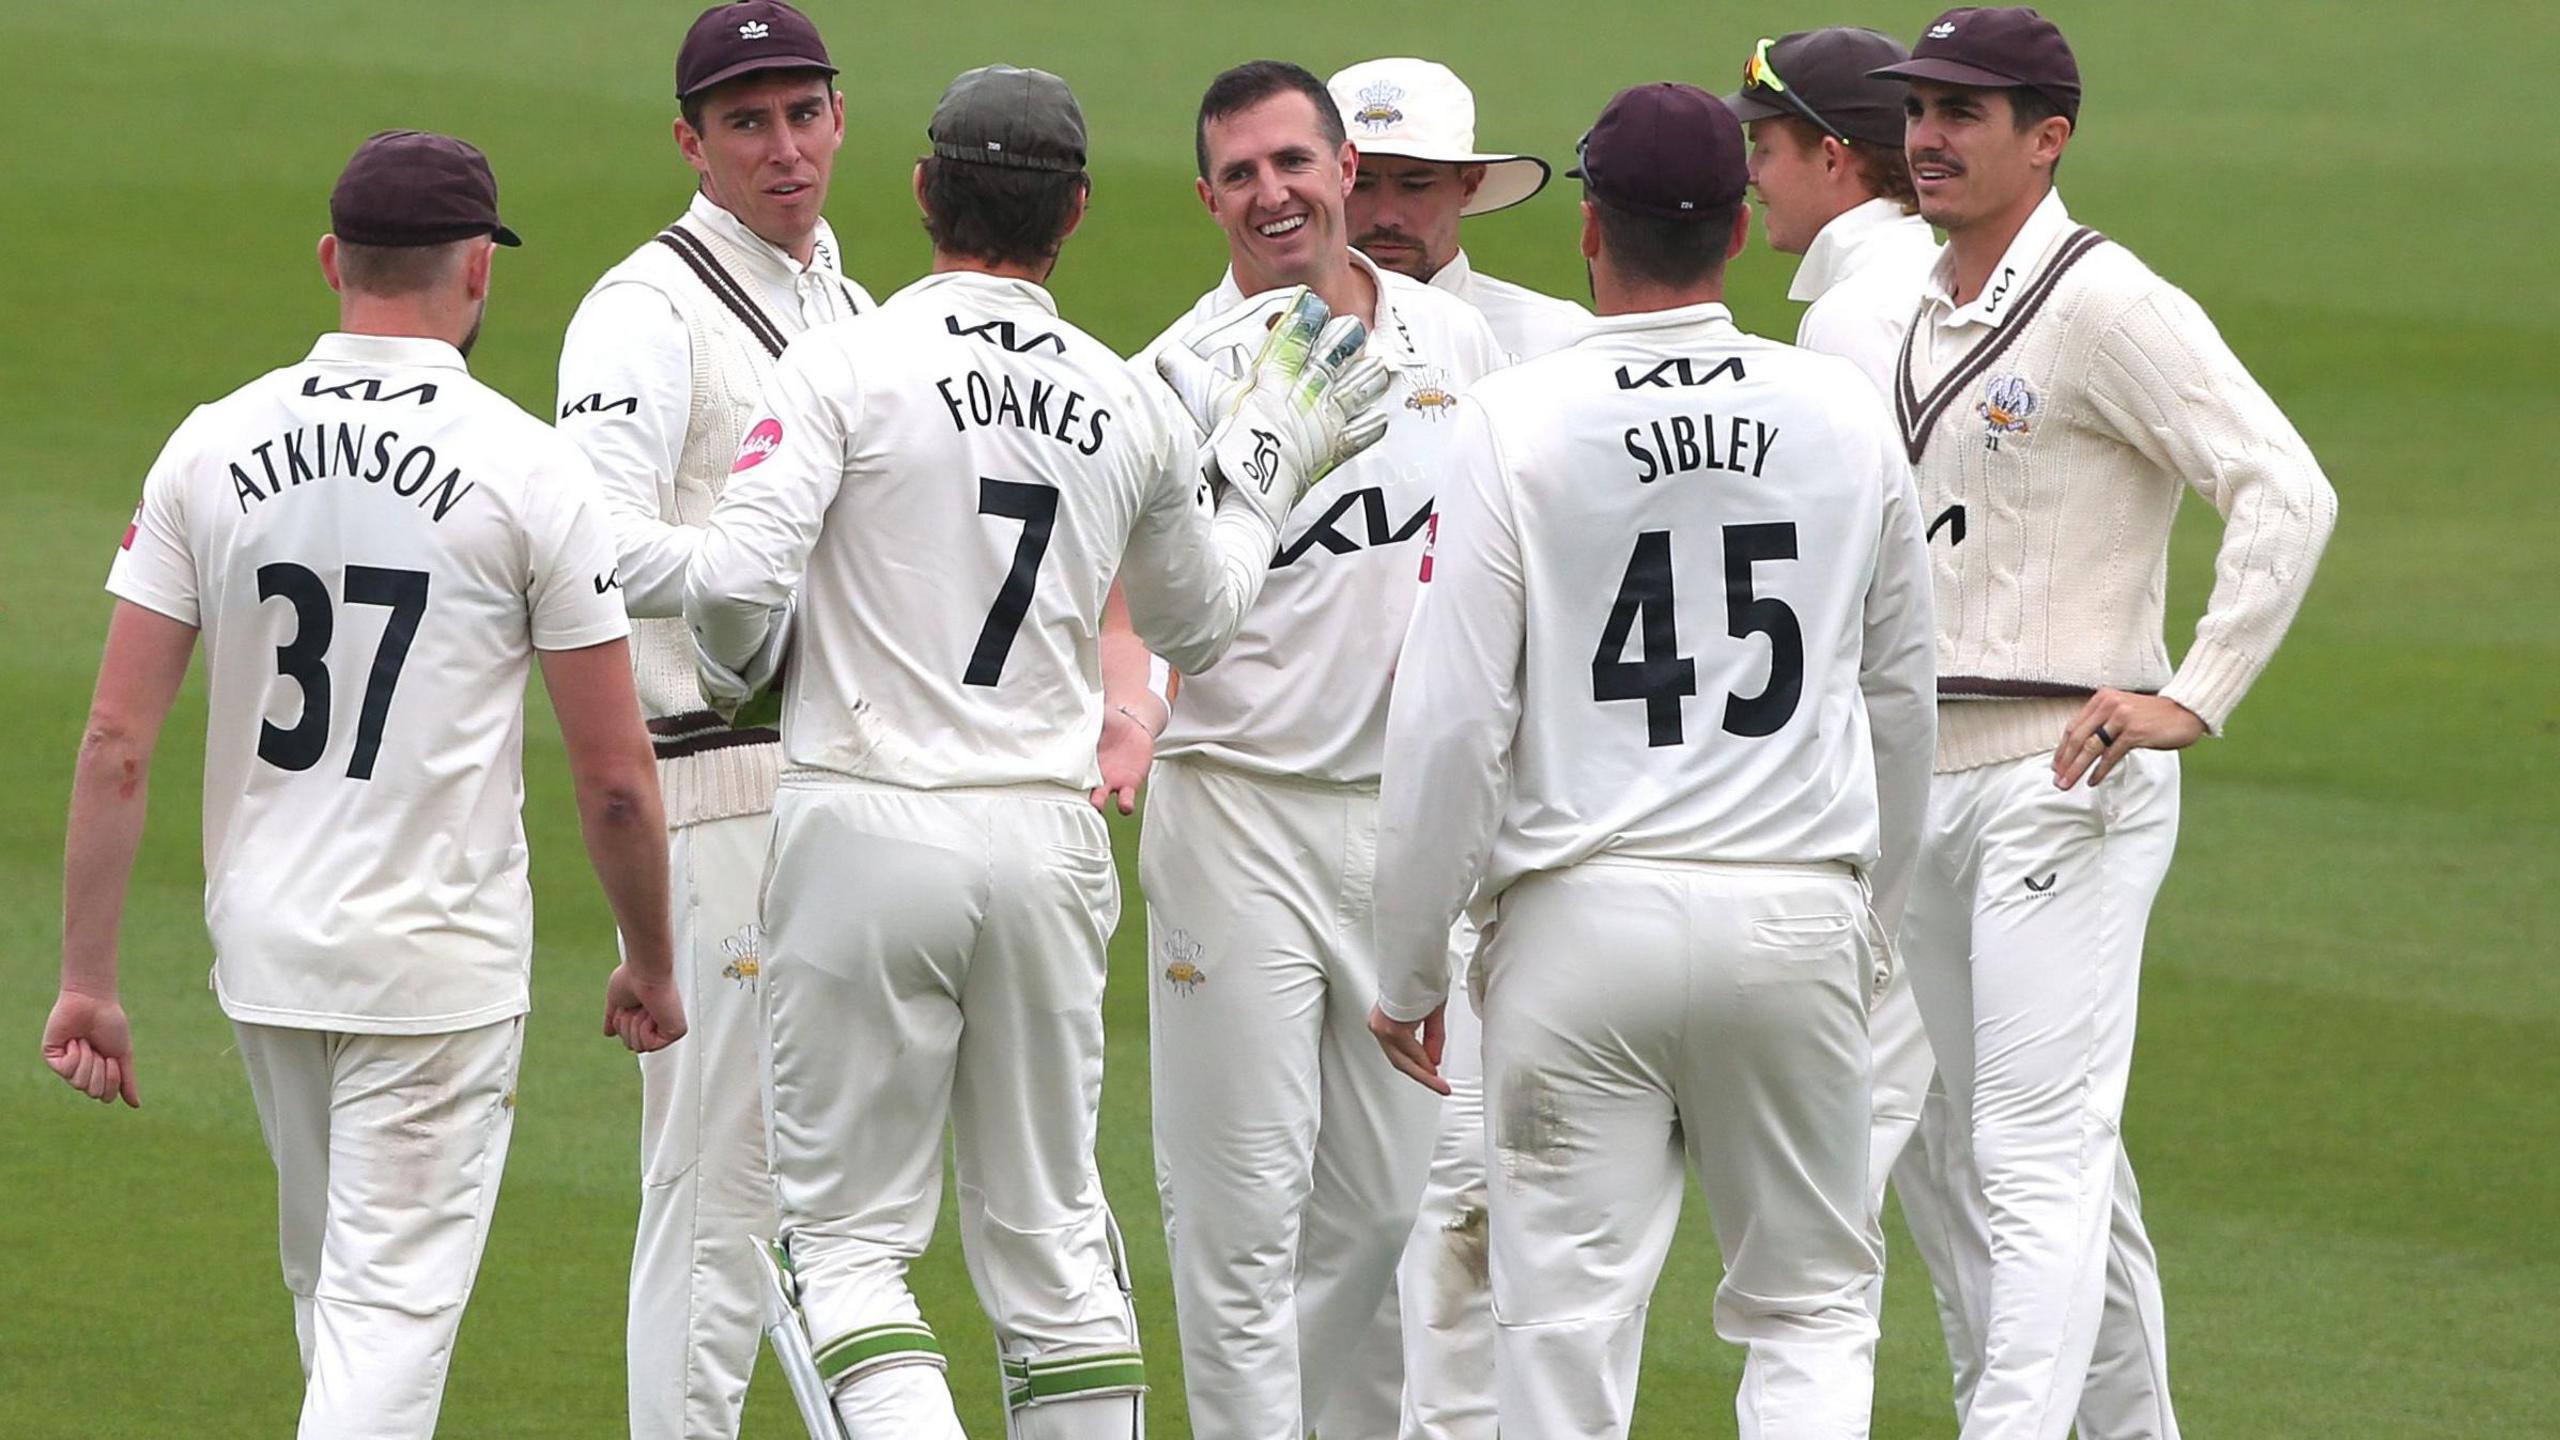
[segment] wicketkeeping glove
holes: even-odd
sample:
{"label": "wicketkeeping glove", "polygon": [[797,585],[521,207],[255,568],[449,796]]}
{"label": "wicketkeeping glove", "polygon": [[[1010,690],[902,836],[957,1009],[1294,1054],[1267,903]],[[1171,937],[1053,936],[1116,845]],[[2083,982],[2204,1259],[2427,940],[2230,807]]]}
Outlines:
{"label": "wicketkeeping glove", "polygon": [[1202,451],[1216,478],[1240,491],[1278,527],[1301,494],[1334,468],[1361,452],[1384,434],[1388,417],[1374,408],[1390,381],[1383,364],[1363,353],[1367,329],[1356,317],[1331,317],[1324,300],[1300,286],[1289,297],[1242,376],[1224,376],[1207,357],[1184,345],[1167,345],[1157,356],[1157,369],[1208,436]]}

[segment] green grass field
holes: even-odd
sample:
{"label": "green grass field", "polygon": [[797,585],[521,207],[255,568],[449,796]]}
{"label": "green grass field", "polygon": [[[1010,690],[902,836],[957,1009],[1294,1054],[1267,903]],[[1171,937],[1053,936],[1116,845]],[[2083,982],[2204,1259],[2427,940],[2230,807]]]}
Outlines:
{"label": "green grass field", "polygon": [[[2072,206],[2196,294],[2309,437],[2343,496],[2343,524],[2289,645],[2223,739],[2191,755],[2182,854],[2156,913],[2128,1131],[2166,1275],[2179,1402],[2196,1437],[2528,1436],[2558,1434],[2560,1044],[2560,600],[2547,437],[2560,311],[2550,289],[2560,24],[2544,6],[2057,1],[2088,76],[2087,115],[2063,178]],[[0,681],[9,699],[0,837],[0,1437],[287,1434],[299,1399],[288,1301],[277,1278],[272,1179],[228,1028],[206,991],[195,804],[202,687],[192,684],[168,733],[123,950],[146,1109],[112,1114],[78,1101],[43,1068],[35,1042],[53,988],[66,779],[110,604],[98,587],[146,465],[186,410],[300,354],[335,315],[310,255],[334,172],[363,134],[397,124],[457,131],[489,150],[526,249],[504,253],[478,373],[541,413],[565,319],[591,279],[679,210],[688,186],[668,136],[671,53],[694,6],[476,1],[419,7],[134,0],[111,6],[8,6],[0,372]],[[1473,81],[1488,143],[1561,157],[1612,89],[1664,77],[1728,88],[1755,36],[1849,20],[1916,35],[1932,6],[1618,3],[1197,10],[1164,0],[970,10],[818,4],[845,76],[850,128],[829,206],[854,274],[885,295],[925,261],[906,186],[930,104],[953,72],[992,59],[1054,68],[1080,87],[1094,130],[1095,211],[1056,279],[1067,314],[1132,347],[1216,279],[1222,249],[1191,196],[1189,118],[1201,84],[1225,63],[1279,53],[1323,71],[1375,54],[1432,54]],[[528,802],[543,920],[513,1165],[444,1410],[448,1436],[599,1437],[620,1433],[622,1294],[635,1201],[637,1076],[593,1023],[612,933],[579,851],[556,741],[536,724]],[[1117,955],[1103,1167],[1138,1256],[1159,1436],[1187,1435],[1147,1148],[1143,958],[1133,922]],[[1638,1434],[1729,1434],[1735,1358],[1708,1329],[1713,1263],[1697,1208],[1656,1307]],[[1952,1434],[1925,1283],[1894,1272],[1878,1388],[1879,1437]],[[990,1347],[949,1234],[916,1276],[973,1433],[1000,1434]],[[1561,189],[1469,232],[1483,269],[1579,296],[1571,200]],[[1787,261],[1756,248],[1736,263],[1733,303],[1747,328],[1791,335]],[[2201,598],[2215,527],[2190,506],[2175,565],[2174,647]],[[770,1372],[749,1405],[749,1436],[801,1433]]]}

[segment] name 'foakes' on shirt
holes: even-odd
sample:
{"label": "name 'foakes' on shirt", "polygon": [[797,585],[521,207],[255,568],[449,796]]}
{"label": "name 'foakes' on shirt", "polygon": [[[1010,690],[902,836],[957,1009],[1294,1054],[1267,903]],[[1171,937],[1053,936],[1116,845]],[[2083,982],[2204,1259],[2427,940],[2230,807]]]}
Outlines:
{"label": "name 'foakes' on shirt", "polygon": [[1027,429],[1070,446],[1082,455],[1091,456],[1101,450],[1111,412],[1069,387],[1036,378],[1027,382],[1027,401],[1009,374],[990,375],[973,368],[957,376],[940,377],[933,383],[948,410],[956,432],[1000,424]]}

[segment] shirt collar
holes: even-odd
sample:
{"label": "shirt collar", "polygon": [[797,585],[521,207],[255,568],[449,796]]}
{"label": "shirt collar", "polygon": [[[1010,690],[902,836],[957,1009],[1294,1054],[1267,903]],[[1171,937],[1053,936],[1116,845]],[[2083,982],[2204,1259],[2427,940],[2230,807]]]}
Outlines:
{"label": "shirt collar", "polygon": [[796,285],[803,277],[816,276],[832,278],[841,274],[839,254],[831,227],[822,217],[817,224],[811,263],[804,266],[784,250],[770,243],[698,189],[688,203],[686,219],[717,232],[722,238],[769,271],[766,278],[785,287]]}
{"label": "shirt collar", "polygon": [[1429,280],[1429,285],[1464,299],[1471,299],[1475,274],[1467,254],[1461,249]]}
{"label": "shirt collar", "polygon": [[2022,295],[2033,272],[2052,246],[2072,229],[2072,223],[2057,189],[2048,191],[2023,224],[1992,271],[1989,283],[1975,301],[1958,308],[1953,301],[1955,251],[1951,243],[1929,272],[1923,293],[1928,304],[1945,311],[1939,322],[1947,326],[1977,324],[1995,328],[2005,322],[2012,304]]}
{"label": "shirt collar", "polygon": [[1819,232],[1809,246],[1787,293],[1790,301],[1809,302],[1819,298],[1858,268],[1863,256],[1876,243],[1915,226],[1925,236],[1928,224],[1890,198],[1874,197],[1834,217]]}
{"label": "shirt collar", "polygon": [[953,270],[926,275],[904,287],[891,298],[895,300],[936,291],[951,291],[976,295],[992,302],[1033,306],[1052,316],[1059,314],[1054,297],[1044,286],[1017,277],[1001,276],[975,270]]}
{"label": "shirt collar", "polygon": [[330,332],[318,338],[308,358],[310,362],[410,368],[421,367],[450,369],[467,373],[466,359],[451,343],[435,338]]}
{"label": "shirt collar", "polygon": [[1600,316],[1589,322],[1584,337],[1638,333],[1696,327],[1713,336],[1740,336],[1728,306],[1720,302],[1708,302],[1669,309]]}
{"label": "shirt collar", "polygon": [[[1346,250],[1351,264],[1367,273],[1375,284],[1378,297],[1376,319],[1365,352],[1392,369],[1410,369],[1424,364],[1408,326],[1398,312],[1388,274],[1356,248]],[[1245,301],[1231,264],[1211,298],[1213,312],[1225,312]]]}

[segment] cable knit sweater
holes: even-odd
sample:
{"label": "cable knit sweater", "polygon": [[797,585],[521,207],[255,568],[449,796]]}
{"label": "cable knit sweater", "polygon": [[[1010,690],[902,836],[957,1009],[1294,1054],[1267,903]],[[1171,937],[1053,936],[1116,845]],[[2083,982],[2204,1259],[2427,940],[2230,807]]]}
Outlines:
{"label": "cable knit sweater", "polygon": [[[2100,686],[2161,693],[2196,713],[2215,734],[2272,655],[2298,608],[2335,520],[2336,496],[2300,434],[2227,346],[2199,305],[2120,246],[2074,223],[2051,193],[2018,234],[1980,297],[1955,306],[1951,249],[1933,271],[1903,352],[1894,396],[1930,531],[1938,618],[1941,707],[1938,770],[1961,770],[2050,750],[2083,697]],[[2200,493],[2225,519],[2213,591],[2184,658],[2172,669],[2163,629],[2170,525],[2186,488]]]}

